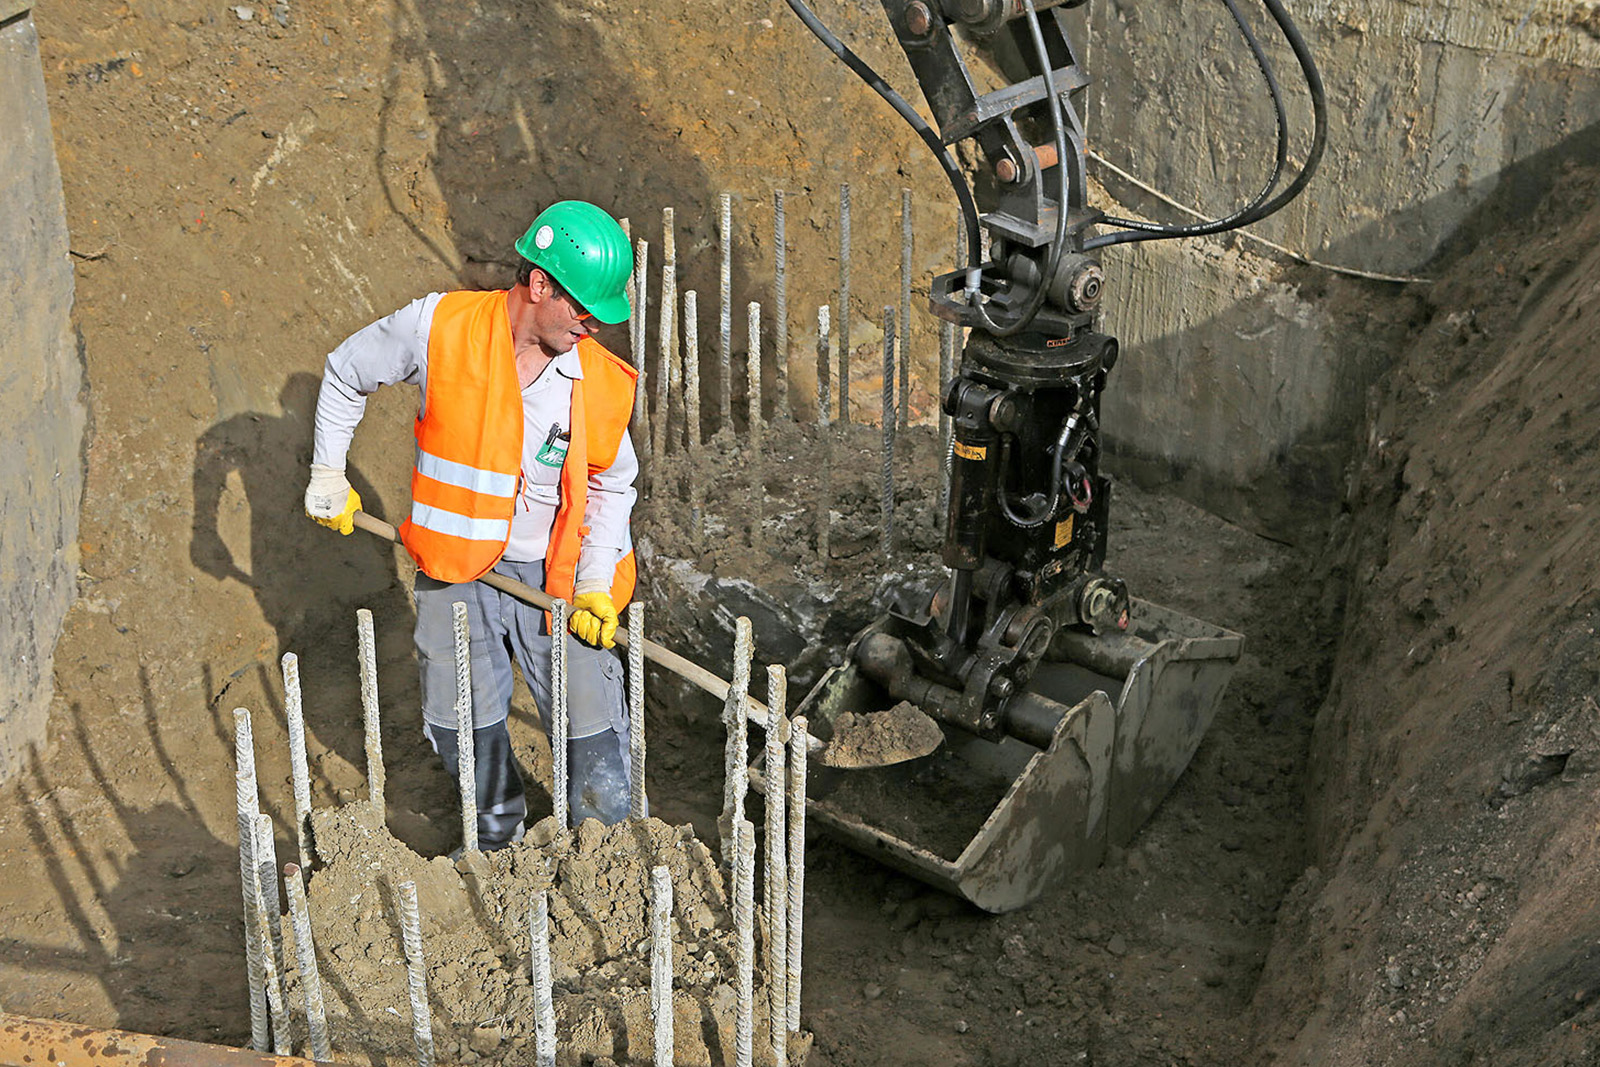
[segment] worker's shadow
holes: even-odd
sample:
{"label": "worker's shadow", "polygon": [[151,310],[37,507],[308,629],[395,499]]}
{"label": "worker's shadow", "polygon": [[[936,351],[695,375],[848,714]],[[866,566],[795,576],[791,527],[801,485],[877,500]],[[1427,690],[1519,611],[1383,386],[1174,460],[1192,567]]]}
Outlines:
{"label": "worker's shadow", "polygon": [[[278,640],[271,673],[277,677],[277,659],[287,651],[298,655],[311,743],[333,749],[352,766],[364,765],[356,649],[356,608],[373,610],[378,649],[380,684],[402,697],[415,691],[415,671],[409,664],[414,612],[409,591],[398,577],[393,546],[360,531],[343,537],[310,521],[303,512],[303,495],[311,458],[313,418],[321,379],[304,372],[292,374],[279,394],[279,412],[246,412],[212,425],[197,441],[193,482],[194,520],[190,550],[192,565],[210,576],[247,585]],[[367,511],[382,517],[386,512],[374,487],[353,467],[347,472]],[[386,731],[416,727],[414,712],[386,714]]]}

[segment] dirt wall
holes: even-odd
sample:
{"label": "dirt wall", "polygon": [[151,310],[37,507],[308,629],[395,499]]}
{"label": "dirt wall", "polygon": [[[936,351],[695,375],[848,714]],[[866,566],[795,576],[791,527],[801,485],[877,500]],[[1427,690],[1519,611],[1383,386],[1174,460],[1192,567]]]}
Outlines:
{"label": "dirt wall", "polygon": [[40,62],[38,36],[26,3],[0,2],[0,248],[0,350],[5,356],[0,377],[0,423],[6,424],[8,445],[0,456],[0,648],[0,781],[19,769],[29,747],[42,739],[54,687],[52,665],[57,633],[76,592],[77,544],[84,411],[80,403],[81,370],[69,321],[74,291],[62,192]]}

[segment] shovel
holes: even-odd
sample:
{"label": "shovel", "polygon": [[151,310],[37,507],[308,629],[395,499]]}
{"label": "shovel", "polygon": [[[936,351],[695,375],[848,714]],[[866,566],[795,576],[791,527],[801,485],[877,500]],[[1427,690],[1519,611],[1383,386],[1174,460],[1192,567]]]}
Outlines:
{"label": "shovel", "polygon": [[[864,715],[838,731],[829,743],[813,735],[808,736],[808,754],[826,765],[856,769],[888,766],[930,754],[943,739],[943,734],[930,718],[906,704],[913,714],[894,709],[894,744],[882,744],[885,723]],[[707,669],[648,639],[643,640],[644,658],[672,672],[720,700],[726,701],[731,685]],[[491,571],[478,580],[522,601],[547,611],[553,609],[554,597],[527,584]],[[352,515],[355,526],[393,543],[400,541],[396,527],[361,510]],[[766,730],[771,715],[766,705],[751,696],[747,698],[748,720]],[[619,626],[615,634],[616,645],[627,649],[633,640],[627,629]],[[918,715],[926,725],[914,721]]]}

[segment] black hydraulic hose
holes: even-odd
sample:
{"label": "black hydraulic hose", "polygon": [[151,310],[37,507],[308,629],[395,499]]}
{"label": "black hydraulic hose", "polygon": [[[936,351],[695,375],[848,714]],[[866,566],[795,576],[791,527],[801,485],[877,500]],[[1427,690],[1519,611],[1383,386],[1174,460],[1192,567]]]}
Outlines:
{"label": "black hydraulic hose", "polygon": [[1223,0],[1253,56],[1266,84],[1273,105],[1276,137],[1274,165],[1271,173],[1255,197],[1247,204],[1228,216],[1200,223],[1179,226],[1107,215],[1104,222],[1109,225],[1171,237],[1198,236],[1224,230],[1256,220],[1254,214],[1268,199],[1277,186],[1287,162],[1288,148],[1288,126],[1286,110],[1274,68],[1253,31],[1234,0]]}
{"label": "black hydraulic hose", "polygon": [[[1279,0],[1262,0],[1265,6],[1280,29],[1294,54],[1305,79],[1313,110],[1313,136],[1307,158],[1293,181],[1270,200],[1238,214],[1232,221],[1219,220],[1188,227],[1159,226],[1149,230],[1125,230],[1099,236],[1084,243],[1087,250],[1118,244],[1173,237],[1202,235],[1227,231],[1267,217],[1280,209],[1302,191],[1316,170],[1326,146],[1328,120],[1325,90],[1313,56],[1301,33]],[[1281,116],[1281,101],[1275,96],[1275,104]],[[1130,220],[1112,220],[1115,224],[1126,225]]]}
{"label": "black hydraulic hose", "polygon": [[1026,529],[1036,528],[1053,517],[1059,508],[1062,485],[1062,473],[1069,441],[1077,421],[1069,418],[1063,424],[1054,446],[1050,495],[1038,512],[1031,516],[1025,517],[1016,513],[1007,497],[1005,487],[1005,474],[1009,464],[1011,434],[1004,435],[1001,440],[1000,466],[996,489],[996,500],[1004,517],[1019,528]]}
{"label": "black hydraulic hose", "polygon": [[948,150],[928,123],[866,63],[825,26],[802,0],[786,0],[790,8],[808,29],[859,77],[885,100],[917,133],[934,154],[949,180],[962,212],[968,234],[971,266],[977,268],[981,254],[979,216],[970,187]]}

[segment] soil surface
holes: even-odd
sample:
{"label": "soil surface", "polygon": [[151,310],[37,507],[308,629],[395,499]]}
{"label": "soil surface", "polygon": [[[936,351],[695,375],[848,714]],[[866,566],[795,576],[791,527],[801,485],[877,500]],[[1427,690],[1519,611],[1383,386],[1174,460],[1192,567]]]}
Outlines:
{"label": "soil surface", "polygon": [[[661,208],[675,207],[681,289],[698,289],[707,393],[697,462],[658,463],[637,519],[647,590],[697,580],[748,593],[748,605],[841,602],[830,643],[763,646],[762,659],[790,664],[796,698],[895,587],[931,580],[938,537],[935,326],[914,315],[912,381],[894,472],[895,553],[882,555],[878,326],[898,297],[899,188],[916,189],[918,290],[951,255],[941,177],[892,116],[773,2],[706,17],[702,4],[467,4],[88,0],[36,8],[68,208],[90,415],[79,598],[61,634],[50,739],[0,804],[0,1004],[10,1011],[239,1045],[248,1037],[234,814],[231,709],[252,708],[263,798],[288,856],[292,810],[278,656],[299,655],[318,808],[360,800],[365,788],[353,610],[376,613],[390,833],[419,857],[440,857],[459,842],[451,785],[420,735],[406,556],[370,537],[336,538],[299,515],[322,357],[351,331],[426,291],[505,282],[511,241],[543,202],[578,195],[615,206],[661,262]],[[1196,760],[1130,846],[1027,910],[992,918],[819,837],[808,853],[803,1026],[817,1037],[810,1064],[1593,1063],[1600,966],[1595,850],[1595,455],[1595,175],[1576,172],[1547,209],[1462,258],[1427,298],[1304,278],[1372,337],[1406,337],[1357,453],[1346,509],[1316,544],[1273,543],[1166,495],[1118,486],[1107,568],[1140,596],[1247,635],[1244,658]],[[791,402],[803,424],[775,423],[750,464],[741,339],[722,368],[717,317],[717,196],[736,191],[733,305],[770,300],[773,192],[789,194]],[[714,841],[723,751],[716,712],[652,677],[650,791],[656,814]],[[850,431],[815,428],[814,308],[836,302],[839,181],[853,183]],[[416,395],[399,388],[374,397],[350,460],[369,511],[392,520],[404,511]],[[515,1060],[526,1019],[506,1023],[506,996],[447,999],[472,1055]],[[820,3],[819,10],[898,85],[909,79],[873,5]],[[548,765],[532,707],[519,696],[511,726],[538,804]],[[708,648],[746,607],[725,597],[705,621]],[[761,388],[775,415],[776,373]]]}

